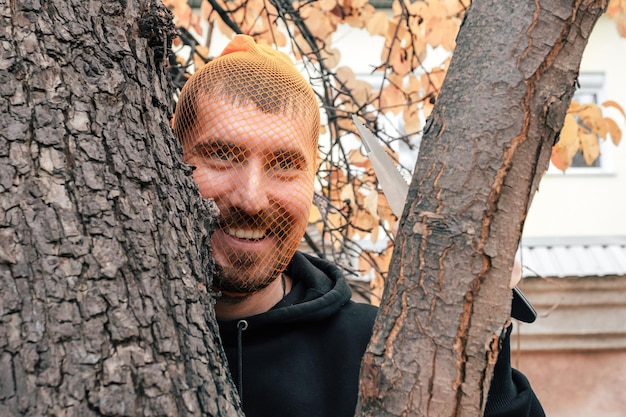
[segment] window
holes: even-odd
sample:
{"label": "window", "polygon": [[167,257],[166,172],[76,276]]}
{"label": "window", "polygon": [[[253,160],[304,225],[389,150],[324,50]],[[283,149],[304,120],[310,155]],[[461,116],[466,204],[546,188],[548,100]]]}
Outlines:
{"label": "window", "polygon": [[[566,170],[565,174],[581,175],[598,174],[609,174],[614,172],[613,156],[614,148],[610,140],[600,140],[600,155],[592,165],[587,165],[580,150],[574,157],[571,166]],[[605,75],[602,73],[581,73],[579,76],[579,87],[574,96],[573,100],[583,104],[593,103],[598,104],[604,101],[604,93]],[[556,174],[563,175],[563,172],[550,164],[547,174]]]}

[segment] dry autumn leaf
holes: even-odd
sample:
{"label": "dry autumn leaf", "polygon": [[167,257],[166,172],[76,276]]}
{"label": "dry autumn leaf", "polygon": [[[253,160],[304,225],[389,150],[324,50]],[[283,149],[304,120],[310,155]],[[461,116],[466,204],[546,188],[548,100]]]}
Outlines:
{"label": "dry autumn leaf", "polygon": [[378,224],[378,221],[376,220],[377,221],[373,222],[370,234],[370,241],[374,243],[378,241],[380,233],[380,228]]}
{"label": "dry autumn leaf", "polygon": [[421,126],[421,122],[418,109],[417,104],[413,103],[410,103],[406,105],[403,112],[404,130],[408,133],[413,133],[418,132]]}
{"label": "dry autumn leaf", "polygon": [[594,134],[588,133],[582,133],[580,136],[580,145],[583,156],[585,161],[587,165],[592,165],[595,160],[599,157],[600,153],[598,138]]}
{"label": "dry autumn leaf", "polygon": [[399,114],[405,102],[405,96],[403,91],[395,85],[391,84],[384,87],[380,92],[381,108],[384,111],[389,111],[395,114]]}
{"label": "dry autumn leaf", "polygon": [[198,70],[204,66],[208,60],[209,51],[207,47],[202,45],[199,45],[195,48],[193,57],[195,69],[196,71]]}
{"label": "dry autumn leaf", "polygon": [[333,10],[336,6],[337,8],[337,0],[318,0],[317,3],[318,7],[323,11],[328,11]]}
{"label": "dry autumn leaf", "polygon": [[615,17],[622,12],[623,8],[624,1],[620,0],[610,0],[608,5],[607,8],[606,13],[608,17],[613,18]]}
{"label": "dry autumn leaf", "polygon": [[335,48],[325,48],[320,51],[320,55],[325,65],[329,68],[335,68],[339,64],[341,57],[340,51]]}
{"label": "dry autumn leaf", "polygon": [[374,189],[368,191],[366,195],[364,201],[364,209],[372,215],[378,219],[378,204],[379,196],[378,192]]}
{"label": "dry autumn leaf", "polygon": [[443,34],[441,42],[441,46],[448,51],[452,52],[456,46],[456,39],[458,32],[460,28],[460,19],[449,19],[442,22],[442,28]]}
{"label": "dry autumn leaf", "polygon": [[318,208],[315,204],[312,204],[310,209],[308,222],[311,224],[316,223],[321,220],[322,220],[322,217],[320,212]]}
{"label": "dry autumn leaf", "polygon": [[[360,275],[363,276],[369,275],[372,271],[373,270],[373,266],[370,260],[363,256],[360,256],[358,262],[358,270]],[[371,282],[370,280],[370,284],[371,286]]]}
{"label": "dry autumn leaf", "polygon": [[203,1],[201,4],[200,9],[200,17],[202,21],[211,21],[211,12],[214,10],[211,4],[207,1]]}
{"label": "dry autumn leaf", "polygon": [[468,8],[470,4],[470,0],[442,0],[446,8],[448,16],[458,16],[464,13],[464,11]]}
{"label": "dry autumn leaf", "polygon": [[387,16],[382,12],[376,12],[371,18],[366,21],[365,27],[370,34],[376,36],[384,36],[388,33],[389,22]]}
{"label": "dry autumn leaf", "polygon": [[407,8],[410,15],[418,17],[422,20],[426,20],[430,18],[436,12],[430,8],[430,4],[422,1],[416,1],[409,4]]}
{"label": "dry autumn leaf", "polygon": [[563,127],[561,131],[558,143],[553,147],[551,159],[552,163],[560,170],[565,171],[570,165],[573,157],[580,147],[579,128],[577,121],[571,114],[566,114]]}
{"label": "dry autumn leaf", "polygon": [[402,13],[403,9],[401,4],[398,0],[394,0],[392,3],[392,11],[394,16],[398,16]]}
{"label": "dry autumn leaf", "polygon": [[604,118],[605,122],[607,126],[609,134],[613,143],[617,146],[621,142],[622,132],[615,121],[614,120],[609,118]]}
{"label": "dry autumn leaf", "polygon": [[576,113],[583,125],[583,127],[591,133],[599,134],[601,130],[599,123],[603,118],[601,109],[597,105],[593,104],[586,104],[581,107]]}
{"label": "dry autumn leaf", "polygon": [[368,157],[362,153],[360,149],[354,149],[348,152],[348,160],[350,164],[356,167],[369,168],[371,165],[370,161]]}
{"label": "dry autumn leaf", "polygon": [[303,19],[307,19],[307,26],[312,35],[318,39],[327,39],[334,31],[336,29],[324,12],[316,7],[311,6],[302,9],[301,11]]}
{"label": "dry autumn leaf", "polygon": [[626,113],[622,107],[616,102],[611,100],[610,100],[602,103],[602,107],[609,107],[617,109],[622,115],[622,116],[626,118]]}
{"label": "dry autumn leaf", "polygon": [[355,233],[359,233],[362,237],[366,233],[374,233],[374,229],[377,229],[377,222],[371,214],[364,210],[358,210],[354,216],[352,223],[354,227],[353,229]]}
{"label": "dry autumn leaf", "polygon": [[333,246],[335,250],[340,250],[343,245],[343,235],[340,231],[347,225],[346,220],[343,214],[336,211],[332,211],[327,214],[326,220],[332,236],[331,238]]}
{"label": "dry autumn leaf", "polygon": [[411,74],[406,81],[408,81],[407,86],[405,89],[406,92],[409,96],[412,102],[415,102],[419,99],[421,87],[421,83],[419,79],[415,75]]}
{"label": "dry autumn leaf", "polygon": [[427,44],[434,48],[440,47],[445,34],[444,29],[441,19],[437,17],[433,17],[428,21],[427,29],[425,35],[425,39]]}
{"label": "dry autumn leaf", "polygon": [[621,15],[615,19],[616,25],[618,32],[622,38],[626,38],[626,15],[623,14]]}

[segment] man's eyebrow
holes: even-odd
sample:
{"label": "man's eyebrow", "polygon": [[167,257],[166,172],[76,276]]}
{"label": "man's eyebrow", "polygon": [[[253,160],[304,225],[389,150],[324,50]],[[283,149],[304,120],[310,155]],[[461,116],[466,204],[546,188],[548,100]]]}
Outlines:
{"label": "man's eyebrow", "polygon": [[194,150],[202,149],[207,147],[220,148],[234,148],[238,147],[234,143],[225,141],[211,136],[200,139],[193,147],[193,151]]}
{"label": "man's eyebrow", "polygon": [[297,148],[280,148],[272,152],[273,157],[288,157],[295,160],[307,161],[306,155],[298,146]]}

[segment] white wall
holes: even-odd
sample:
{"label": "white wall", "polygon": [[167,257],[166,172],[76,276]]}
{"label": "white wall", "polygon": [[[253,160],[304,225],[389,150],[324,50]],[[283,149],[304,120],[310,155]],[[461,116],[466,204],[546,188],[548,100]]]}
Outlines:
{"label": "white wall", "polygon": [[[623,139],[621,145],[615,148],[610,142],[603,153],[612,159],[612,168],[609,173],[599,174],[557,173],[544,176],[531,207],[525,226],[524,237],[557,236],[626,235],[626,127],[620,114],[612,112],[623,131]],[[581,63],[581,72],[604,72],[606,84],[600,100],[615,100],[626,110],[626,39],[620,38],[613,22],[606,17],[602,17],[593,31]]]}

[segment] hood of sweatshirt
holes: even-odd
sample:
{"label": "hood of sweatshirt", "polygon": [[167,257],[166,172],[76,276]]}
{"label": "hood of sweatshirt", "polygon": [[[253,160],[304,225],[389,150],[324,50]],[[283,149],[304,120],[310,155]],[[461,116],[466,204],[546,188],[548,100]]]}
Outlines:
{"label": "hood of sweatshirt", "polygon": [[[275,306],[267,312],[244,318],[247,323],[246,332],[246,338],[253,337],[255,333],[260,332],[269,327],[309,321],[323,320],[336,313],[351,297],[351,291],[341,270],[336,266],[322,259],[300,252],[296,252],[285,272],[293,279],[294,284],[289,294]],[[218,321],[223,345],[236,344],[238,320]]]}

